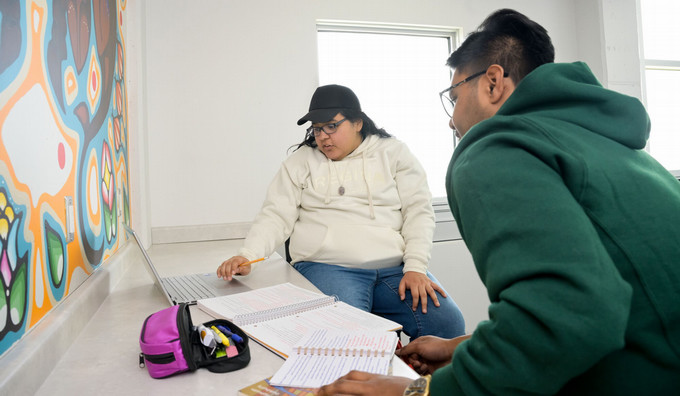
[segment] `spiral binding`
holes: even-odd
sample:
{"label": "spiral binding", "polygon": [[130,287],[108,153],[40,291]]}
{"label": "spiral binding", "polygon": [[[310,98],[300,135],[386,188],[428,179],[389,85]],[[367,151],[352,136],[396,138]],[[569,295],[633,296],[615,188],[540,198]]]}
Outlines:
{"label": "spiral binding", "polygon": [[379,353],[381,357],[385,357],[385,350],[380,351],[376,350],[372,351],[369,349],[359,348],[346,349],[342,348],[336,349],[337,348],[309,347],[298,347],[294,349],[295,353],[299,355],[321,355],[328,356],[330,351],[330,356],[336,356],[336,351],[338,357],[343,355],[347,357],[349,356],[356,357],[370,357],[372,352],[373,352],[373,357],[378,357]]}
{"label": "spiral binding", "polygon": [[337,302],[337,296],[325,296],[320,298],[281,307],[251,313],[236,315],[233,321],[236,325],[243,326],[280,318],[316,309],[323,306],[331,305]]}

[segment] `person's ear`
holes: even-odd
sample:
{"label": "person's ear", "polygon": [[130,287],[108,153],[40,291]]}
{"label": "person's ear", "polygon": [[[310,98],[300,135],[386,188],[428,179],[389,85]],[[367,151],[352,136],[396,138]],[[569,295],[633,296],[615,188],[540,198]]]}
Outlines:
{"label": "person's ear", "polygon": [[493,105],[504,99],[506,91],[509,87],[504,77],[505,71],[501,65],[494,64],[487,69],[484,80],[485,82],[485,94],[488,95],[489,100]]}
{"label": "person's ear", "polygon": [[360,119],[353,123],[355,127],[357,132],[360,132],[363,127],[363,119]]}

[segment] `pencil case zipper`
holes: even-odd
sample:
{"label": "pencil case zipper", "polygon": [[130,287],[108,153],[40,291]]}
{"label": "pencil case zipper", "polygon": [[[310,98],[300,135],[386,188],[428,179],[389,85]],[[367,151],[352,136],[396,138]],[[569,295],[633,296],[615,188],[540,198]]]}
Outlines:
{"label": "pencil case zipper", "polygon": [[154,355],[148,354],[140,353],[139,363],[140,361],[140,367],[145,367],[144,359],[149,362],[155,364],[168,364],[173,362],[176,360],[173,352],[169,352],[171,353],[155,354]]}

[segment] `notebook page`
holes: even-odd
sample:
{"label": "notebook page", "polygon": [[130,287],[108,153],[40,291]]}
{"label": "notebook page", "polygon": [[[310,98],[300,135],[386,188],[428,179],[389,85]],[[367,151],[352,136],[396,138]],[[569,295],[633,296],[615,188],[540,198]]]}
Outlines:
{"label": "notebook page", "polygon": [[241,326],[244,331],[254,340],[283,357],[288,357],[293,347],[300,342],[304,335],[315,330],[323,329],[330,330],[355,330],[364,332],[383,331],[394,331],[403,328],[398,323],[361,310],[342,302],[337,302],[326,306],[294,315],[253,324]]}
{"label": "notebook page", "polygon": [[292,355],[272,378],[270,384],[278,386],[309,388],[316,388],[330,383],[353,370],[365,371],[371,373],[384,375],[388,374],[391,356],[369,358],[354,356],[338,356],[332,357],[320,355]]}
{"label": "notebook page", "polygon": [[319,293],[307,290],[289,283],[284,283],[276,285],[235,294],[205,299],[198,300],[197,303],[198,308],[215,317],[220,317],[232,321],[238,315],[243,315],[282,307],[306,301],[311,301],[325,296]]}
{"label": "notebook page", "polygon": [[388,374],[393,353],[396,347],[397,341],[397,333],[385,331],[381,332],[369,331],[365,332],[329,330],[319,330],[307,334],[293,349],[292,354],[272,378],[271,383],[275,385],[311,388],[316,388],[332,382],[352,370],[358,370],[376,374]]}
{"label": "notebook page", "polygon": [[398,338],[396,333],[391,331],[356,331],[325,329],[321,329],[309,332],[293,347],[293,354],[312,354],[338,356],[342,355],[379,356],[391,355],[396,348]]}

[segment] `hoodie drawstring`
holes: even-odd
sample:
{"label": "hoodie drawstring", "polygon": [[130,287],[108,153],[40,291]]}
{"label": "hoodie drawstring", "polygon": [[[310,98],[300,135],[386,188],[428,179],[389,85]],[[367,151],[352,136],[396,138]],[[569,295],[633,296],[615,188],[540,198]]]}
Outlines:
{"label": "hoodie drawstring", "polygon": [[369,183],[367,179],[367,173],[366,164],[365,151],[362,151],[362,158],[363,176],[367,189],[368,194],[369,208],[370,215],[371,219],[375,219],[374,207],[373,202],[371,190]]}
{"label": "hoodie drawstring", "polygon": [[329,158],[327,158],[328,168],[328,176],[327,189],[325,198],[324,203],[329,205],[330,201],[330,190],[332,174],[331,172],[332,160]]}

